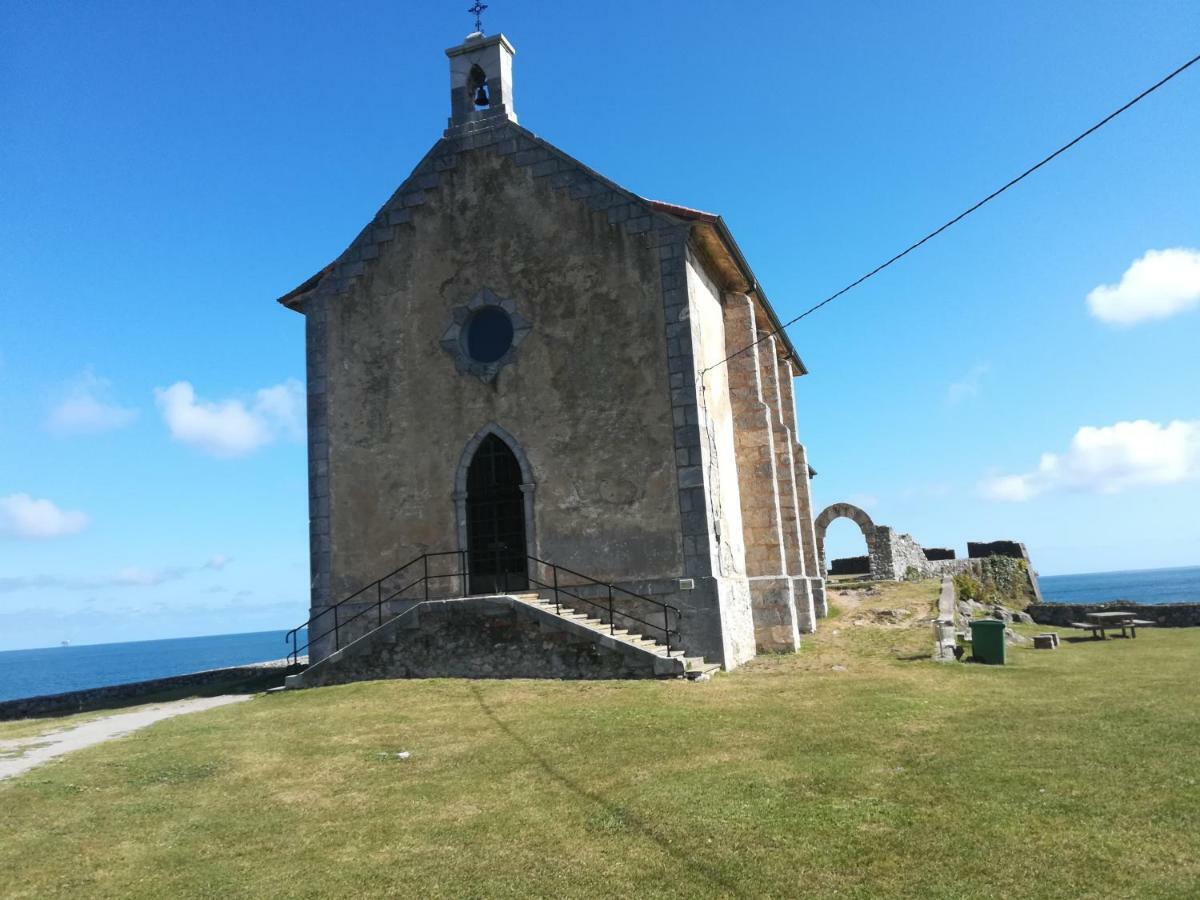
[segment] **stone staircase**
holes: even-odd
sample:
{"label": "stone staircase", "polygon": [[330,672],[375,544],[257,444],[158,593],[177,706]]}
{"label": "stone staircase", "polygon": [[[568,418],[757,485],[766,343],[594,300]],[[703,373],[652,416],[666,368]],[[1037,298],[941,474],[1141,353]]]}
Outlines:
{"label": "stone staircase", "polygon": [[580,625],[594,632],[599,636],[609,638],[635,650],[652,654],[660,659],[682,664],[678,674],[692,681],[708,680],[713,673],[720,670],[720,666],[706,661],[704,657],[693,657],[683,656],[680,651],[668,651],[667,645],[628,629],[620,628],[610,629],[609,625],[600,619],[560,603],[557,608],[554,602],[543,597],[538,592],[523,592],[508,595],[520,602],[543,611],[559,619]]}
{"label": "stone staircase", "polygon": [[627,628],[614,627],[573,607],[555,603],[533,592],[422,601],[360,636],[284,681],[287,688],[303,688],[383,678],[468,677],[499,678],[675,678],[705,682],[720,668],[701,657],[690,656]]}

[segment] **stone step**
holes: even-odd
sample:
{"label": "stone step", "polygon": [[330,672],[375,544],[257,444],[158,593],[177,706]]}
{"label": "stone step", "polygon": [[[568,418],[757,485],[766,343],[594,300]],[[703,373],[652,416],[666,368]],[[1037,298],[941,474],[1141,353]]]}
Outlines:
{"label": "stone step", "polygon": [[691,667],[685,669],[685,677],[690,681],[708,681],[720,668],[718,664],[704,663],[705,664]]}
{"label": "stone step", "polygon": [[[288,677],[286,687],[291,688],[313,686],[330,676],[330,672],[345,665],[348,659],[371,652],[373,643],[397,639],[397,632],[419,627],[427,607],[432,617],[446,616],[445,605],[461,602],[474,609],[509,598],[538,611],[536,618],[561,620],[559,628],[578,633],[578,628],[585,625],[590,634],[594,634],[596,643],[611,652],[620,652],[630,662],[639,656],[642,667],[649,666],[652,676],[702,681],[708,680],[720,667],[706,662],[702,656],[686,656],[678,649],[670,650],[666,643],[626,628],[615,628],[597,616],[568,607],[560,607],[561,613],[556,610],[554,604],[533,591],[520,593],[480,597],[456,598],[419,603],[344,646],[301,674]],[[350,680],[355,680],[356,669],[352,667],[346,670]],[[647,655],[653,658],[652,666]]]}
{"label": "stone step", "polygon": [[651,639],[640,635],[632,636],[626,638],[627,642],[653,650],[662,649],[666,650],[665,646]]}
{"label": "stone step", "polygon": [[684,676],[691,680],[697,681],[708,680],[712,674],[720,669],[719,665],[706,662],[703,657],[684,657],[678,655],[679,651],[670,651],[665,643],[626,628],[610,629],[609,623],[572,607],[560,605],[557,613],[553,600],[537,595],[523,595],[519,594],[514,596],[559,616],[588,626],[599,633],[617,638],[626,644],[653,653],[663,659],[676,659],[682,662],[684,670]]}
{"label": "stone step", "polygon": [[667,653],[666,645],[656,640],[628,630],[618,628],[610,632],[608,624],[597,620],[588,620],[583,623],[588,625],[600,633],[617,638],[628,644],[654,652],[665,657]]}
{"label": "stone step", "polygon": [[[535,605],[537,605],[552,612],[556,611],[555,605],[552,601],[538,600]],[[560,603],[558,609],[564,614],[570,612],[575,612],[574,608],[568,606]]]}

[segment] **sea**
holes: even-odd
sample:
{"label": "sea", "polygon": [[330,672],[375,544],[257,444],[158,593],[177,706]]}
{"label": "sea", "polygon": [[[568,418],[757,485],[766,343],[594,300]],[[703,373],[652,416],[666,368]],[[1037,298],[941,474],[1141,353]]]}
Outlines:
{"label": "sea", "polygon": [[141,681],[212,669],[280,659],[287,655],[290,646],[285,643],[283,630],[251,633],[103,644],[77,645],[0,652],[0,701]]}
{"label": "sea", "polygon": [[[264,632],[120,643],[81,645],[0,652],[0,701],[140,681],[210,669],[278,659],[287,654],[283,631]],[[1122,600],[1149,604],[1200,601],[1200,566],[1147,570],[1044,576],[1039,579],[1044,599],[1048,602],[1077,603]]]}
{"label": "sea", "polygon": [[1200,566],[1048,576],[1038,577],[1045,602],[1073,603],[1088,603],[1118,600],[1147,604],[1200,602]]}

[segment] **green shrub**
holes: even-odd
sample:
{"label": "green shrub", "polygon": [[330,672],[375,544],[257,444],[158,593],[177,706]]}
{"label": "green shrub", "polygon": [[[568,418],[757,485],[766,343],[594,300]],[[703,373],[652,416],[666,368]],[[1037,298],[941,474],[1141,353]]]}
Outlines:
{"label": "green shrub", "polygon": [[961,573],[954,576],[953,581],[957,599],[963,600],[981,601],[984,593],[983,585],[972,575],[968,573]]}

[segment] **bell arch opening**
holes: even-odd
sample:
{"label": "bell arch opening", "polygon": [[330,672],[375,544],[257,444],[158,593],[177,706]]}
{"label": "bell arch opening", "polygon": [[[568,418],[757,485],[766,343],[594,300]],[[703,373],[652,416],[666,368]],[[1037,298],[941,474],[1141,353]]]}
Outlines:
{"label": "bell arch opening", "polygon": [[487,77],[485,72],[478,64],[474,64],[469,72],[468,81],[468,88],[475,108],[485,108],[490,106],[490,98],[488,90]]}

